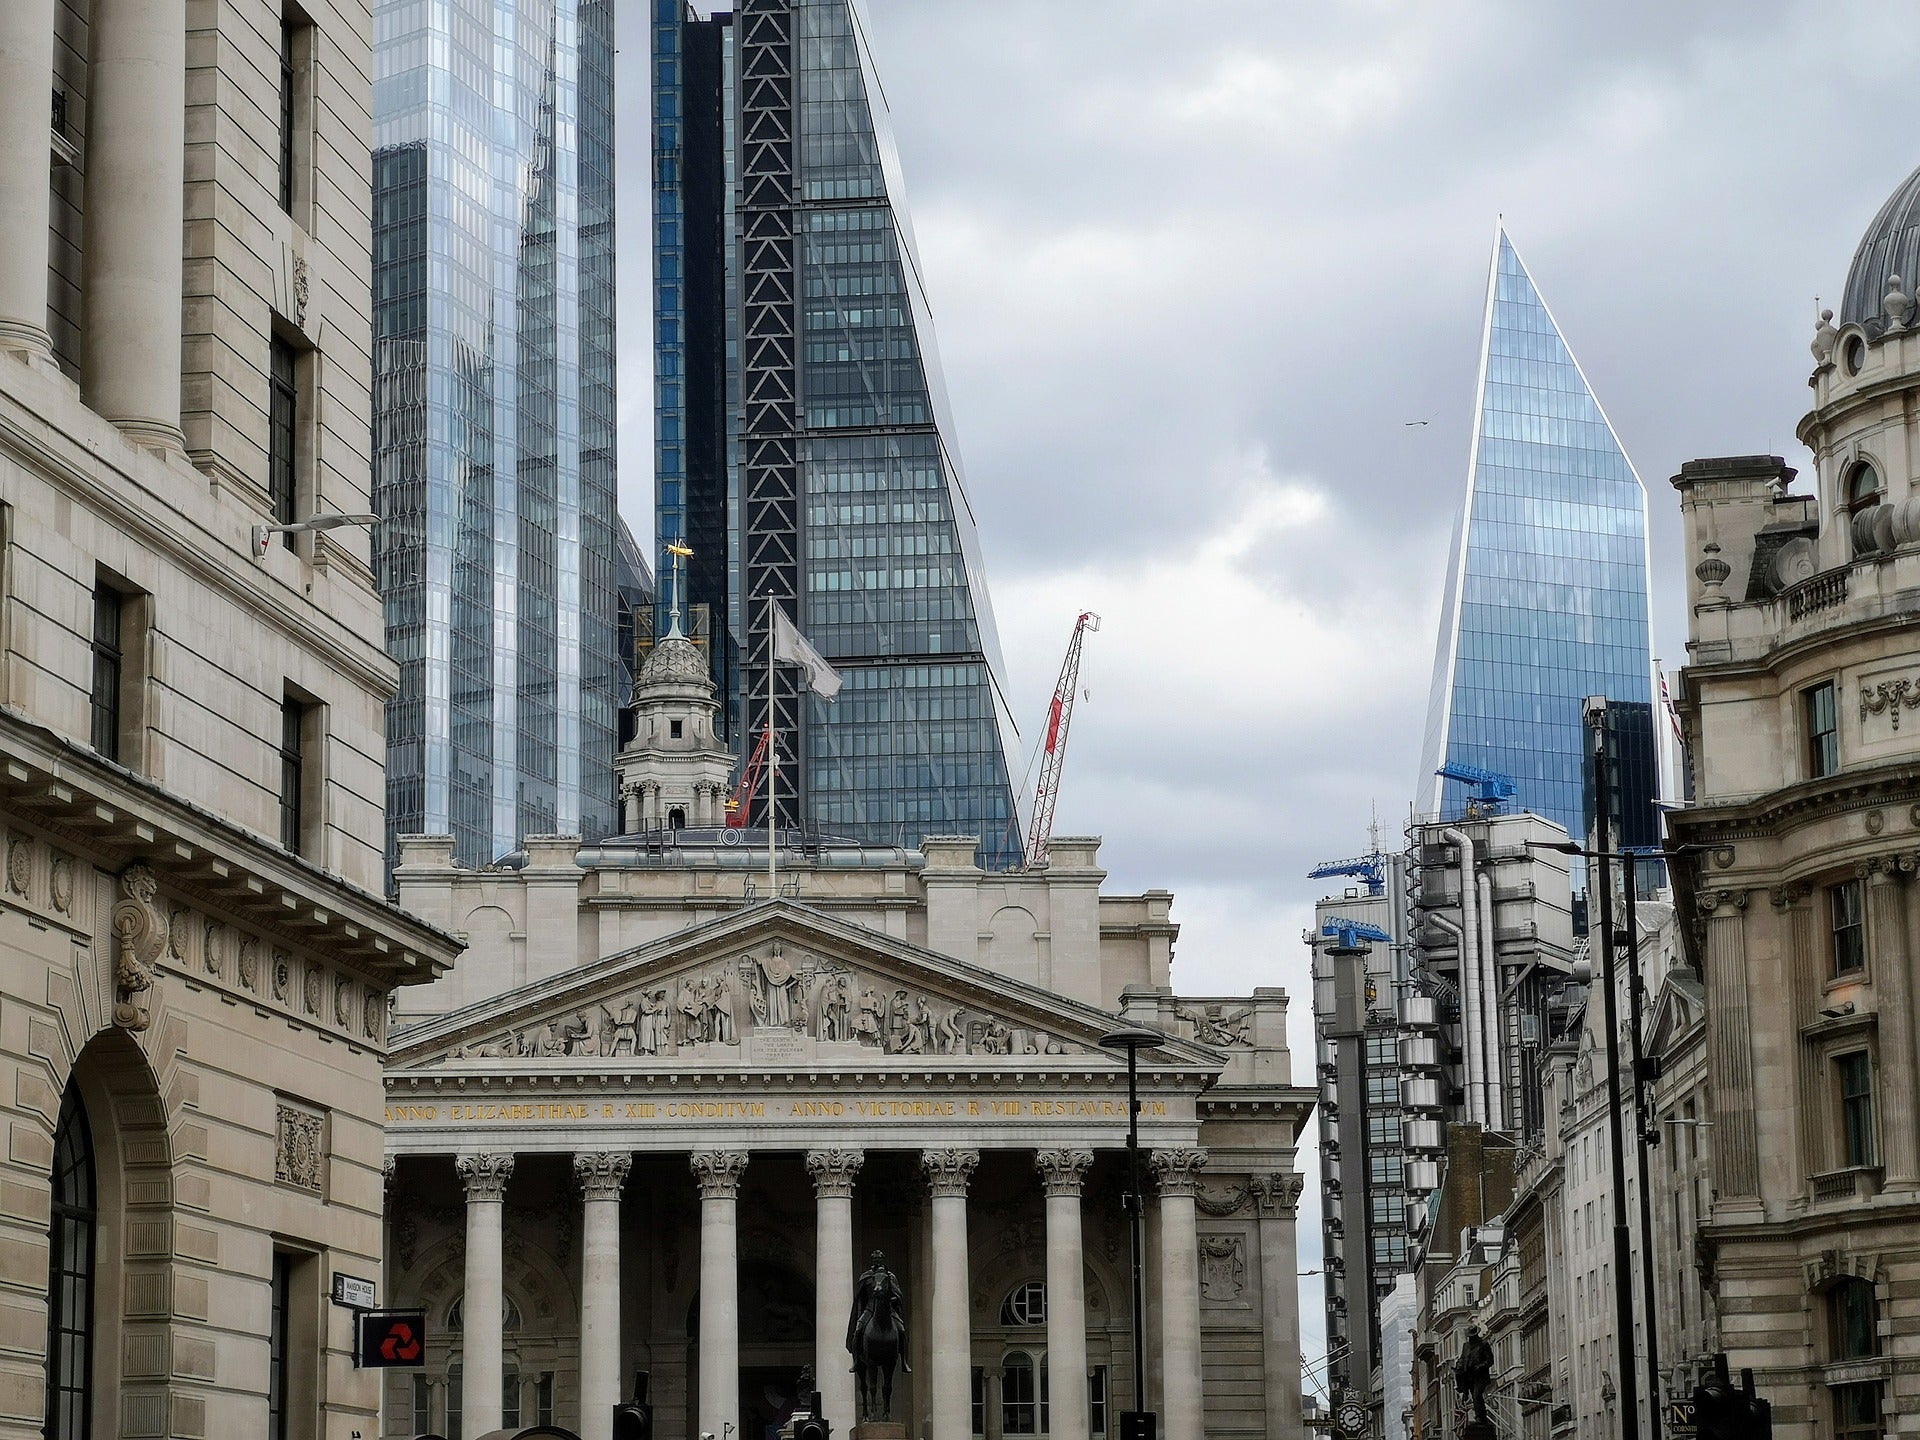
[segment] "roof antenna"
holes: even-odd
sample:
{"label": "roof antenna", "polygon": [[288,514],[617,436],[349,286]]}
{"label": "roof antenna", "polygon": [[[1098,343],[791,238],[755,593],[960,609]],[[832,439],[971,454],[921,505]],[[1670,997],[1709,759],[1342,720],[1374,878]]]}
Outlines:
{"label": "roof antenna", "polygon": [[669,588],[670,606],[669,610],[670,626],[667,638],[684,638],[681,628],[681,559],[694,555],[693,550],[679,540],[669,540],[664,547],[672,557]]}

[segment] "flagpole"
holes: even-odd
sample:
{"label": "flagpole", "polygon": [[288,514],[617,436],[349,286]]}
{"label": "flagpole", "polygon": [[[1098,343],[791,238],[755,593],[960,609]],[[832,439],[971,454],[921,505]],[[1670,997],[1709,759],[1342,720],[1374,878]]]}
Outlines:
{"label": "flagpole", "polygon": [[775,661],[776,639],[774,620],[774,597],[770,593],[767,597],[768,686],[767,693],[767,731],[769,770],[768,807],[768,870],[769,898],[777,898],[776,826],[778,757],[774,723],[775,709]]}

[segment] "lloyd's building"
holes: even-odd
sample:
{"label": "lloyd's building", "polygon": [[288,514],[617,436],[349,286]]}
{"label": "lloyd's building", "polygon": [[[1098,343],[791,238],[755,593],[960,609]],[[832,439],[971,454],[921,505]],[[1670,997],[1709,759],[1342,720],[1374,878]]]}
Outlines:
{"label": "lloyd's building", "polygon": [[[423,1370],[388,1378],[384,1435],[465,1435],[549,1423],[600,1440],[642,1374],[659,1439],[768,1437],[815,1388],[837,1435],[857,1420],[845,1336],[857,1275],[880,1250],[905,1289],[906,1371],[895,1376],[892,1419],[929,1440],[1114,1437],[1141,1396],[1172,1440],[1301,1435],[1294,1151],[1313,1096],[1292,1083],[1284,993],[1177,995],[1169,893],[1103,894],[1097,840],[1054,837],[1046,868],[1021,869],[1002,745],[1004,705],[970,513],[946,434],[920,290],[858,12],[847,0],[748,0],[737,15],[695,17],[680,0],[653,0],[658,539],[682,544],[661,566],[669,622],[634,677],[631,740],[615,757],[624,835],[528,837],[520,854],[474,869],[451,837],[401,837],[394,877],[401,905],[456,932],[467,946],[455,975],[400,1006],[387,1067],[387,1302],[425,1309],[431,1338]],[[772,719],[783,763],[773,856],[763,812],[730,829],[723,806],[742,740],[767,726],[769,594],[838,669],[844,685],[831,705],[774,665]],[[1142,1374],[1134,1362],[1127,1060],[1101,1040],[1139,1026],[1145,1309]]]}

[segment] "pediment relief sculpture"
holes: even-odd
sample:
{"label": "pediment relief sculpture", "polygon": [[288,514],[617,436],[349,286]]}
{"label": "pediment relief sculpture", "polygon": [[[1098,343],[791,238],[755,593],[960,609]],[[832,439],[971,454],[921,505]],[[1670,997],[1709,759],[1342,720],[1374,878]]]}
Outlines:
{"label": "pediment relief sculpture", "polygon": [[892,1056],[1003,1056],[1080,1054],[1086,1047],[1033,1020],[1010,1013],[992,1013],[935,991],[908,977],[776,941],[684,969],[631,974],[580,1001],[491,1028],[479,1018],[440,1057],[453,1060],[569,1057],[636,1060],[690,1056],[719,1059],[779,1044],[783,1057],[799,1050],[821,1059],[876,1053]]}

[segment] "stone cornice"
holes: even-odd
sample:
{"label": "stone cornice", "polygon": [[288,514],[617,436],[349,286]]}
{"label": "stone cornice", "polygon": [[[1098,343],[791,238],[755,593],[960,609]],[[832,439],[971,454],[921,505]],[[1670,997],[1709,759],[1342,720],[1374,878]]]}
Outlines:
{"label": "stone cornice", "polygon": [[126,768],[110,763],[8,706],[0,705],[0,799],[90,854],[105,868],[117,870],[137,861],[149,864],[169,889],[215,912],[226,912],[296,947],[325,949],[328,958],[390,985],[426,982],[446,972],[461,948],[457,941],[374,895]]}
{"label": "stone cornice", "polygon": [[1910,761],[1862,769],[1785,786],[1749,800],[1697,806],[1669,812],[1669,824],[1677,841],[1722,845],[1742,839],[1775,838],[1787,825],[1849,813],[1876,806],[1920,802],[1920,762]]}

